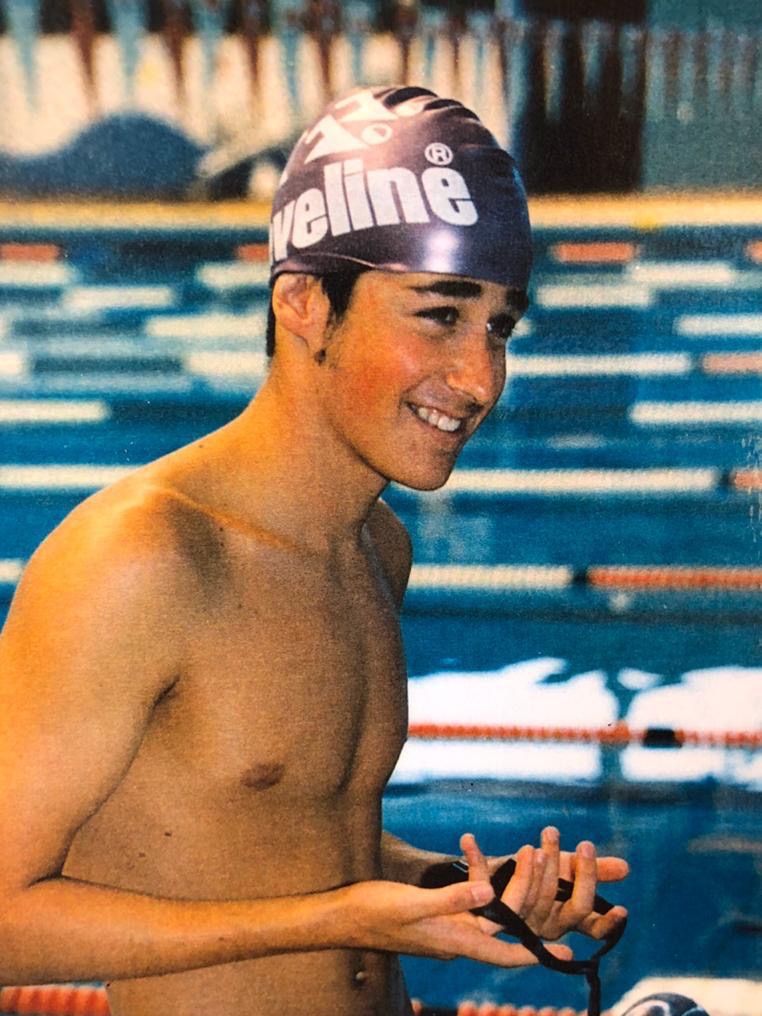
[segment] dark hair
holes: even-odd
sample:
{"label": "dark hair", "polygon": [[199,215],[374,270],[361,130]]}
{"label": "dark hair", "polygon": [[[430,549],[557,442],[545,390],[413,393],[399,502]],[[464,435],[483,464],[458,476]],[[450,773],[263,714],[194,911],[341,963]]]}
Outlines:
{"label": "dark hair", "polygon": [[[330,304],[330,324],[336,324],[340,322],[348,310],[357,279],[368,269],[364,267],[354,266],[340,272],[334,272],[323,275],[317,276]],[[271,298],[268,313],[266,336],[266,356],[273,357],[275,350],[275,318]]]}

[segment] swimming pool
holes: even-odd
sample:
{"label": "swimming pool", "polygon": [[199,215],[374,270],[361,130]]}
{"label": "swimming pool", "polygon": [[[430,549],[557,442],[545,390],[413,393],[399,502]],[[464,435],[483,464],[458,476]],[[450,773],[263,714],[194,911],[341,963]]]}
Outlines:
{"label": "swimming pool", "polygon": [[[389,830],[423,846],[456,853],[459,832],[474,831],[486,850],[499,854],[525,841],[536,841],[537,830],[551,818],[559,827],[565,844],[592,837],[602,850],[628,857],[633,871],[626,882],[603,890],[605,896],[627,906],[631,917],[624,938],[602,963],[603,1005],[611,1005],[642,978],[661,974],[756,977],[760,969],[760,857],[758,800],[710,781],[694,786],[624,788],[620,783],[582,792],[545,784],[515,786],[467,780],[397,788],[385,798],[385,819]],[[586,1005],[585,979],[542,970],[498,970],[464,960],[450,962],[405,958],[404,964],[411,992],[431,1005],[450,1005],[463,998],[536,1006],[571,1006],[581,1011]],[[587,940],[572,935],[570,943],[583,956],[592,951]]]}
{"label": "swimming pool", "polygon": [[[453,707],[479,722],[605,726],[623,720],[649,726],[719,725],[720,729],[760,730],[759,618],[762,601],[760,506],[762,283],[762,215],[751,223],[637,226],[640,211],[620,212],[616,225],[539,225],[533,305],[510,350],[508,390],[443,492],[425,496],[391,488],[388,498],[411,529],[417,558],[403,622],[417,720],[440,722],[438,679],[458,680],[463,696]],[[0,239],[16,252],[0,266],[0,617],[4,613],[24,561],[43,537],[81,498],[118,475],[223,423],[243,407],[265,368],[257,341],[266,305],[261,228],[244,221],[188,223],[81,224],[0,223]],[[427,847],[454,850],[462,829],[477,831],[486,848],[500,852],[528,840],[551,818],[570,844],[584,836],[631,858],[633,874],[620,895],[634,915],[627,936],[605,964],[605,998],[614,999],[646,973],[752,974],[759,969],[759,752],[591,748],[567,752],[545,745],[508,745],[487,754],[484,744],[416,742],[414,760],[401,766],[385,801],[389,828]],[[406,962],[413,992],[431,1004],[450,1004],[465,996],[582,1006],[583,985],[546,971],[497,972],[463,963]],[[42,261],[29,245],[47,245]]]}

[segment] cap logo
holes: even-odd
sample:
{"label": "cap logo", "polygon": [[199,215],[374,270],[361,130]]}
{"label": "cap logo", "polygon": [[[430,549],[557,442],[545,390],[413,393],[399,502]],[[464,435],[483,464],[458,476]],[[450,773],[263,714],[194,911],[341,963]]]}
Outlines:
{"label": "cap logo", "polygon": [[453,161],[453,153],[451,148],[446,144],[439,142],[432,142],[426,148],[424,152],[426,160],[434,165],[444,166],[448,165]]}
{"label": "cap logo", "polygon": [[418,177],[410,168],[400,166],[365,170],[361,158],[351,158],[340,162],[333,162],[325,166],[323,172],[323,187],[309,187],[273,215],[270,234],[271,261],[275,263],[287,257],[289,244],[294,248],[303,249],[318,243],[327,235],[338,236],[377,226],[392,226],[404,223],[428,223],[433,218],[456,226],[471,226],[480,218],[464,177],[452,168],[431,165]]}
{"label": "cap logo", "polygon": [[[408,118],[419,114],[423,108],[421,100],[413,99],[401,103],[393,110],[388,108],[368,90],[357,92],[334,104],[334,113],[325,114],[300,140],[306,146],[315,145],[303,159],[305,166],[316,159],[332,155],[362,150],[370,146],[388,141],[393,135],[392,123],[401,118]],[[345,125],[347,124],[365,124],[356,137]]]}

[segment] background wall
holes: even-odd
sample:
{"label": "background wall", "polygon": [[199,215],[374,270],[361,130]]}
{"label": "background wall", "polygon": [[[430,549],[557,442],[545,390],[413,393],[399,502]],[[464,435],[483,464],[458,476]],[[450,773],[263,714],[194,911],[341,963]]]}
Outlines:
{"label": "background wall", "polygon": [[[54,155],[109,118],[139,114],[169,126],[197,147],[192,167],[167,191],[170,196],[199,193],[193,182],[273,145],[284,147],[330,96],[357,82],[384,83],[406,79],[457,96],[473,107],[519,158],[530,192],[550,193],[759,186],[762,160],[762,12],[755,0],[678,2],[674,0],[588,0],[421,4],[412,2],[245,2],[241,0],[57,0],[2,0],[0,28],[0,189],[22,193],[45,167],[11,160]],[[149,156],[135,145],[134,160],[145,160],[144,180],[156,177]],[[98,141],[88,148],[88,160],[97,160]]]}

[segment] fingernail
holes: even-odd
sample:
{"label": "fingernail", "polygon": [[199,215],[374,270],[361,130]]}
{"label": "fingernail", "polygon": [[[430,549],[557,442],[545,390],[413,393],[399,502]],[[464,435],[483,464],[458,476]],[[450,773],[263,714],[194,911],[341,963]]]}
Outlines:
{"label": "fingernail", "polygon": [[558,842],[560,837],[559,831],[556,827],[551,826],[544,828],[542,837],[545,842],[549,844],[553,844]]}
{"label": "fingernail", "polygon": [[539,850],[535,852],[534,860],[535,868],[542,869],[545,865],[547,860],[546,855],[541,851]]}
{"label": "fingernail", "polygon": [[594,845],[588,841],[584,841],[579,844],[579,849],[581,856],[590,859],[595,858],[596,854]]}
{"label": "fingernail", "polygon": [[484,905],[494,898],[495,893],[491,885],[486,882],[474,882],[469,884],[471,889],[472,899],[475,905],[480,906]]}

